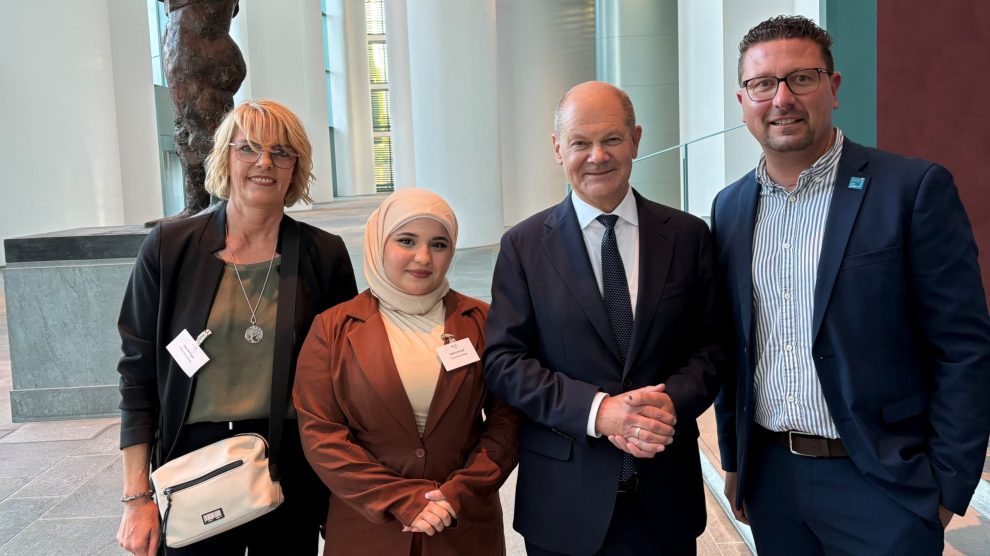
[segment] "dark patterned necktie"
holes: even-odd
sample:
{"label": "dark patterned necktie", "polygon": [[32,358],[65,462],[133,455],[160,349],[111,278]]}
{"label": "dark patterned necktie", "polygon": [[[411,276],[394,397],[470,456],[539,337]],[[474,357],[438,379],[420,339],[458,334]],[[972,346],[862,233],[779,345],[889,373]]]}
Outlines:
{"label": "dark patterned necktie", "polygon": [[[627,358],[633,330],[633,318],[629,290],[618,246],[614,228],[618,219],[617,215],[601,214],[596,219],[606,227],[601,244],[601,256],[603,300],[613,334],[617,342],[623,362]],[[623,453],[620,481],[625,481],[636,473],[633,457],[627,453]]]}
{"label": "dark patterned necktie", "polygon": [[623,360],[627,357],[633,329],[633,318],[628,285],[618,247],[614,228],[619,216],[604,214],[596,217],[606,228],[601,245],[601,256],[603,295],[604,303],[613,334],[616,340]]}

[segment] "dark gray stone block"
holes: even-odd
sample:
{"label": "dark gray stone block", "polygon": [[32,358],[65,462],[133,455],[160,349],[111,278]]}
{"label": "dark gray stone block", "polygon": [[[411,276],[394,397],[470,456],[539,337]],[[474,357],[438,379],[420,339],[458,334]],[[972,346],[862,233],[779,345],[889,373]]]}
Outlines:
{"label": "dark gray stone block", "polygon": [[5,286],[12,380],[12,389],[10,398],[12,419],[16,422],[116,415],[118,405],[116,364],[120,356],[120,340],[115,326],[124,290],[133,265],[133,260],[63,261],[56,263],[34,263],[12,264],[5,269]]}
{"label": "dark gray stone block", "polygon": [[20,390],[12,390],[10,394],[11,415],[15,422],[39,421],[55,421],[68,419],[113,417],[119,414],[118,405],[121,399],[117,385],[98,386],[59,388],[40,388]]}
{"label": "dark gray stone block", "polygon": [[149,229],[142,226],[119,226],[117,227],[102,227],[82,228],[14,238],[4,239],[5,255],[7,264],[28,262],[124,258],[134,258],[148,233]]}

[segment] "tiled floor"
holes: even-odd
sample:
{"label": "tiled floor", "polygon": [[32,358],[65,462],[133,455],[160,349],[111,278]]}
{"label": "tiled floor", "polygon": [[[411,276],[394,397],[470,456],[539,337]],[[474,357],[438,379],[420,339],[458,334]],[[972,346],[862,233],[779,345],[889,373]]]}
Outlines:
{"label": "tiled floor", "polygon": [[[121,462],[117,448],[120,421],[113,419],[16,424],[11,422],[9,392],[12,387],[3,285],[3,272],[0,268],[0,555],[98,554],[122,554],[114,539],[122,508],[118,500],[120,493]],[[303,212],[294,212],[293,216],[342,235],[352,256],[360,288],[365,288],[361,268],[363,222],[383,197],[372,196],[349,200]],[[698,554],[704,556],[751,554],[718,502],[721,488],[716,485],[715,492],[705,490],[709,519],[708,527],[698,541]],[[491,274],[497,249],[486,247],[459,251],[449,274],[452,286],[463,293],[488,300]],[[971,509],[965,517],[955,519],[947,535],[946,554],[990,554],[990,525],[984,517]],[[524,555],[522,539],[511,528],[515,482],[514,474],[502,489],[509,555]],[[715,470],[719,468],[713,417],[709,411],[699,422],[702,431],[701,446]],[[983,478],[990,479],[989,464]],[[715,482],[721,476],[714,471]]]}

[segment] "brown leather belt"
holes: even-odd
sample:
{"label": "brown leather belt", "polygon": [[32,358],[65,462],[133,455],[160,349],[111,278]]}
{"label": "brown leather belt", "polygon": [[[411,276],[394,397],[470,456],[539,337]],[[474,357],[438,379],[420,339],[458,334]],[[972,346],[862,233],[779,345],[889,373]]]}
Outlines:
{"label": "brown leather belt", "polygon": [[789,449],[792,454],[808,457],[825,458],[843,458],[850,456],[840,439],[832,439],[795,431],[786,431],[780,432],[764,430],[766,434],[772,437],[775,442]]}

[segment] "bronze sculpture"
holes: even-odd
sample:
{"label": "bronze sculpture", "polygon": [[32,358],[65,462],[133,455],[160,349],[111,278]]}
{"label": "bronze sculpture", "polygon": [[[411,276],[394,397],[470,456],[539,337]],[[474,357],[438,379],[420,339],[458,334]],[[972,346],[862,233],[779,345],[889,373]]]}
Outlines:
{"label": "bronze sculpture", "polygon": [[159,0],[164,2],[168,19],[163,45],[166,78],[175,112],[175,145],[184,173],[185,209],[173,218],[180,218],[194,214],[206,208],[211,198],[204,188],[205,172],[204,161],[212,146],[212,135],[223,116],[233,105],[233,96],[246,76],[246,66],[240,50],[229,34],[231,22],[238,11],[238,0]]}

